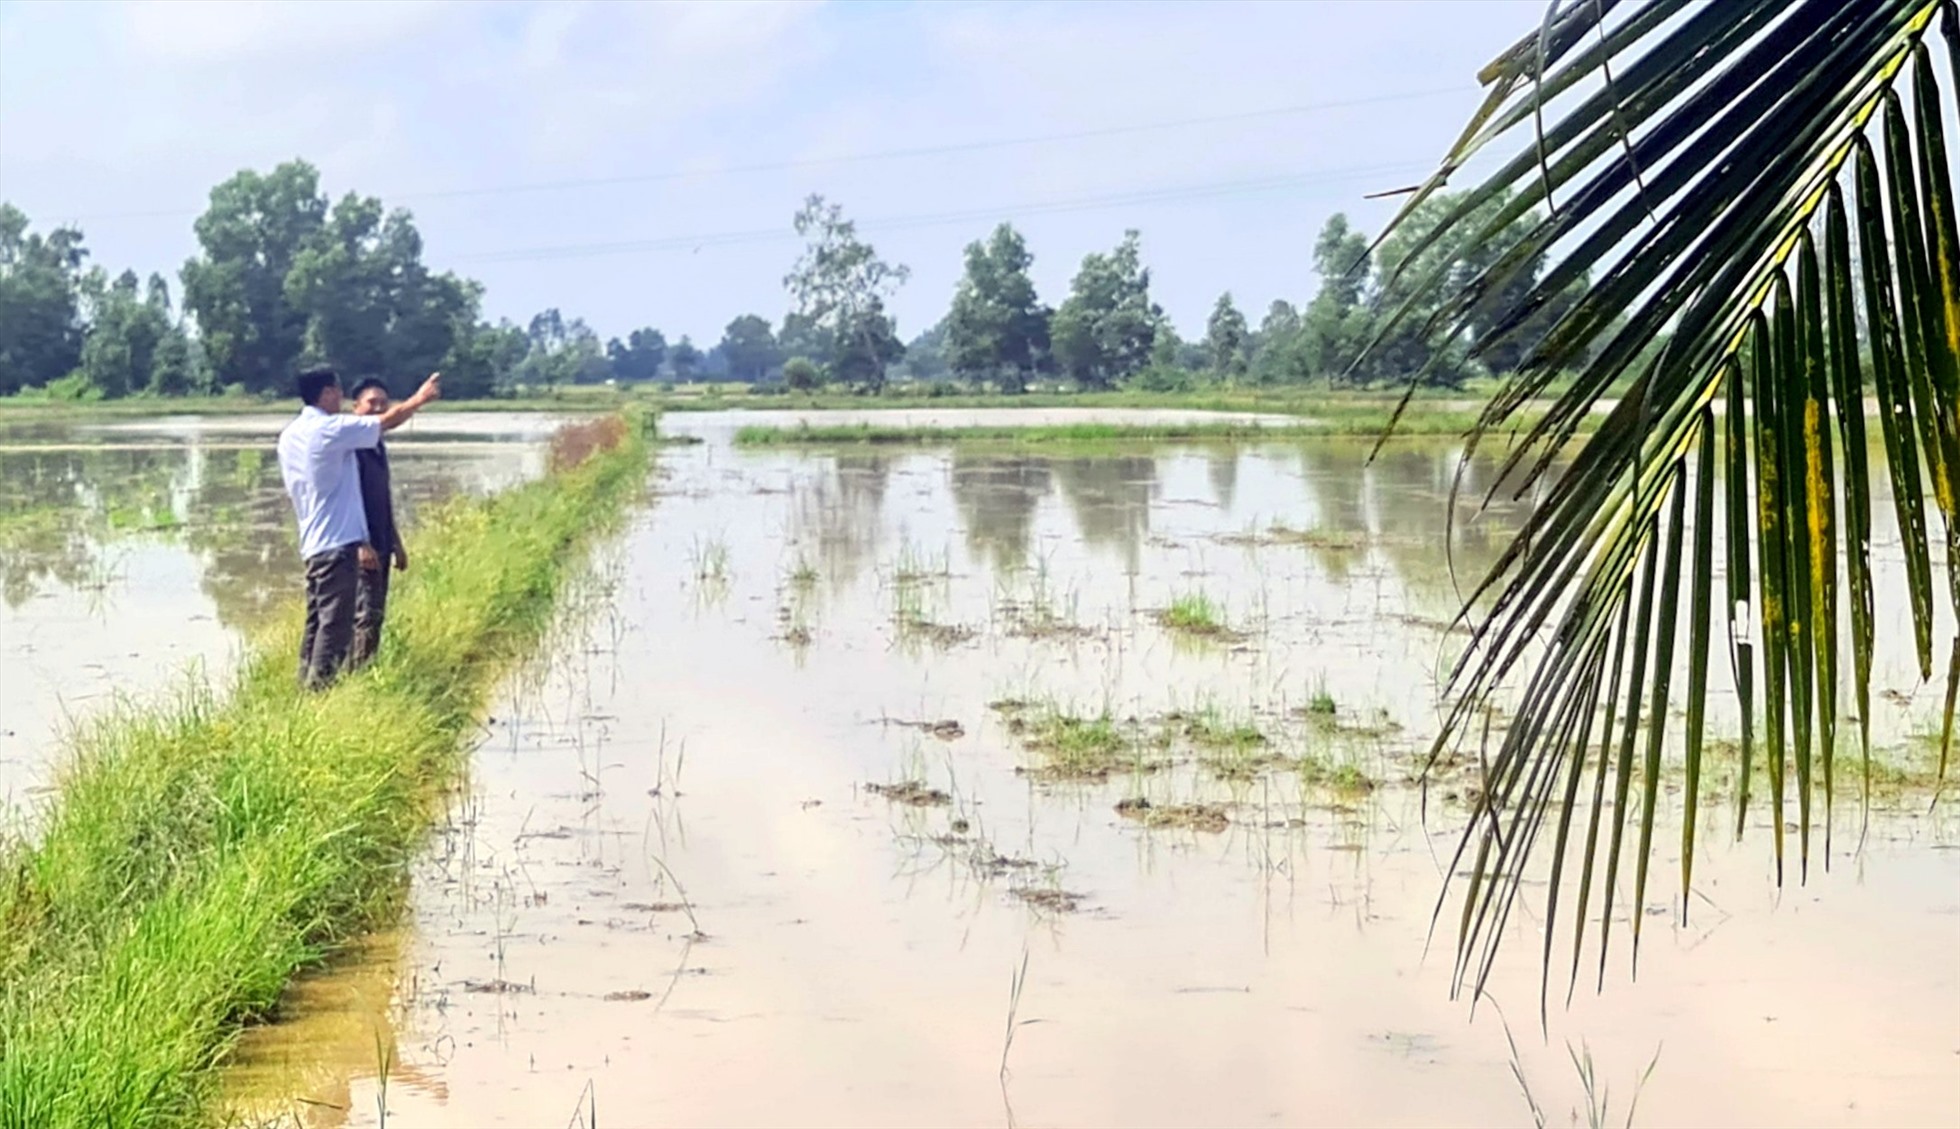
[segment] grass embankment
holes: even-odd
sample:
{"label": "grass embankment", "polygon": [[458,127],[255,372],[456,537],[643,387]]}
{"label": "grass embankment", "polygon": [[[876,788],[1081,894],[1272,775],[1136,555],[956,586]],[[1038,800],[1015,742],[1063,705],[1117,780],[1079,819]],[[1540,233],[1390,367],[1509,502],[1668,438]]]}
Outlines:
{"label": "grass embankment", "polygon": [[1178,423],[1136,423],[1090,422],[1055,424],[946,426],[860,423],[832,425],[744,426],[737,431],[735,443],[746,446],[886,444],[919,444],[939,442],[1005,442],[1029,444],[1086,444],[1127,440],[1238,440],[1285,434],[1295,428],[1237,421],[1199,421]]}
{"label": "grass embankment", "polygon": [[[1291,404],[1293,419],[1281,421],[1203,419],[1167,422],[1145,420],[973,425],[886,424],[867,421],[843,424],[750,425],[738,429],[734,442],[740,446],[845,445],[920,445],[940,443],[1042,445],[1088,445],[1136,441],[1294,441],[1332,436],[1378,437],[1388,429],[1394,404],[1380,401],[1333,399],[1314,404]],[[1411,404],[1393,429],[1395,437],[1463,436],[1475,426],[1478,411],[1451,404],[1417,402]],[[1531,413],[1507,426],[1507,430],[1527,427],[1539,417]],[[1188,403],[1176,406],[1190,410],[1216,410]]]}
{"label": "grass embankment", "polygon": [[534,645],[550,621],[556,594],[579,567],[589,540],[626,511],[645,476],[647,444],[624,420],[610,417],[568,428],[553,442],[553,470],[545,478],[488,499],[451,506],[422,522],[415,568],[397,580],[386,645],[377,663],[318,696],[299,693],[294,677],[296,614],[248,657],[228,694],[198,685],[164,705],[127,707],[83,727],[36,841],[0,845],[0,1127],[177,1125],[203,1114],[212,1074],[242,1022],[267,1015],[294,972],[399,911],[409,860],[460,767],[480,711],[500,677]]}

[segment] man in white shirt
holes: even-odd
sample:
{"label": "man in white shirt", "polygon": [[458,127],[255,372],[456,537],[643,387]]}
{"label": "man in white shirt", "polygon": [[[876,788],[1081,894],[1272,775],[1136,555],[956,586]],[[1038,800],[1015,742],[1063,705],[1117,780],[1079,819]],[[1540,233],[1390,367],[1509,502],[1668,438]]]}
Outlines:
{"label": "man in white shirt", "polygon": [[280,433],[277,448],[282,478],[295,509],[306,580],[306,608],[299,667],[300,682],[308,689],[324,689],[345,666],[353,640],[359,551],[369,541],[355,452],[376,447],[383,432],[399,426],[440,395],[440,373],[431,375],[414,395],[376,416],[342,415],[343,394],[333,370],[321,368],[302,373],[297,381],[302,410]]}

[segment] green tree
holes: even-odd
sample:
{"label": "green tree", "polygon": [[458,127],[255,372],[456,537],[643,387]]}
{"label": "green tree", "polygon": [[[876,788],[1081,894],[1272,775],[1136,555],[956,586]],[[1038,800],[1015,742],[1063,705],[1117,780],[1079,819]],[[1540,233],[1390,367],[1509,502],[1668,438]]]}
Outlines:
{"label": "green tree", "polygon": [[965,250],[965,268],[945,320],[947,359],[953,371],[964,378],[996,380],[1004,391],[1023,392],[1050,348],[1051,311],[1039,303],[1029,272],[1033,260],[1022,237],[1010,224],[1000,224],[987,241],[970,243]]}
{"label": "green tree", "polygon": [[752,313],[734,318],[726,327],[719,347],[734,379],[753,383],[759,383],[783,358],[768,320]]}
{"label": "green tree", "polygon": [[150,388],[159,344],[173,332],[166,287],[155,277],[146,297],[134,272],[126,271],[111,283],[92,285],[92,319],[82,349],[80,370],[86,380],[106,397],[118,397]]}
{"label": "green tree", "polygon": [[796,314],[828,343],[834,377],[856,383],[873,393],[882,390],[888,365],[904,354],[891,319],[885,314],[885,303],[910,275],[906,266],[888,264],[857,236],[854,223],[844,218],[840,207],[811,194],[793,219],[795,232],[808,243],[784,283],[797,305]]}
{"label": "green tree", "polygon": [[[1879,0],[1794,6],[1783,0],[1738,0],[1682,11],[1657,3],[1606,5],[1566,4],[1479,74],[1487,96],[1436,175],[1408,200],[1383,247],[1384,293],[1406,296],[1382,330],[1496,362],[1500,347],[1563,300],[1564,311],[1512,357],[1513,376],[1481,415],[1472,439],[1503,437],[1519,483],[1555,477],[1474,592],[1474,625],[1447,683],[1448,698],[1429,763],[1465,754],[1481,766],[1460,845],[1456,986],[1481,996],[1521,894],[1541,928],[1547,991],[1555,954],[1579,950],[1595,930],[1601,977],[1616,937],[1638,954],[1656,849],[1679,856],[1679,913],[1689,913],[1699,841],[1768,823],[1779,882],[1847,848],[1831,839],[1836,750],[1854,744],[1869,758],[1873,655],[1888,622],[1873,609],[1897,601],[1921,680],[1935,675],[1935,624],[1960,612],[1960,253],[1950,124],[1960,117],[1960,11],[1940,0]],[[1729,679],[1741,714],[1740,742],[1707,742],[1709,699]],[[1705,770],[1738,776],[1736,810],[1718,819],[1699,809]],[[1439,194],[1449,170],[1493,169],[1452,199]],[[1893,506],[1898,540],[1875,546],[1874,507]],[[1684,779],[1662,788],[1663,756],[1678,748]],[[1960,679],[1960,645],[1944,661],[1948,704]],[[1549,100],[1608,74],[1610,91]],[[1555,201],[1534,224],[1510,216]],[[1493,736],[1487,718],[1500,707],[1510,722]],[[1954,720],[1945,706],[1942,755]]]}
{"label": "green tree", "polygon": [[1219,297],[1208,320],[1204,346],[1209,369],[1217,378],[1229,380],[1245,375],[1248,365],[1249,327],[1246,319],[1233,302],[1230,293],[1226,292]]}
{"label": "green tree", "polygon": [[1086,388],[1107,388],[1116,386],[1148,365],[1157,333],[1164,324],[1162,310],[1149,299],[1149,273],[1140,263],[1140,235],[1132,229],[1112,253],[1090,253],[1071,283],[1071,294],[1054,315],[1052,326],[1054,355],[1065,373]]}
{"label": "green tree", "polygon": [[952,373],[947,357],[948,324],[947,318],[943,318],[922,332],[906,345],[903,364],[907,374],[913,379],[923,381],[940,381]]}
{"label": "green tree", "polygon": [[515,371],[518,383],[551,387],[569,384],[601,383],[611,371],[597,335],[580,318],[567,320],[555,306],[533,317],[527,332],[529,349]]}
{"label": "green tree", "polygon": [[667,352],[667,345],[663,332],[649,327],[631,331],[624,342],[617,338],[610,340],[605,348],[613,377],[623,382],[642,382],[657,379]]}
{"label": "green tree", "polygon": [[222,385],[241,384],[253,391],[287,393],[305,345],[308,315],[289,300],[286,279],[296,259],[317,237],[325,225],[328,201],[319,193],[317,172],[303,161],[284,163],[265,175],[246,169],[213,189],[208,207],[193,225],[201,250],[183,268],[184,305],[195,320],[216,381]]}
{"label": "green tree", "polygon": [[[1367,237],[1352,228],[1346,215],[1337,212],[1324,224],[1314,247],[1314,268],[1321,282],[1318,291],[1301,314],[1297,333],[1288,350],[1282,370],[1293,381],[1320,380],[1336,385],[1361,379],[1353,367],[1372,336],[1382,296],[1370,294],[1372,260]],[[1417,358],[1398,351],[1392,360],[1383,353],[1383,365],[1419,363],[1429,352],[1425,345],[1416,349]]]}
{"label": "green tree", "polygon": [[191,343],[181,324],[172,322],[156,346],[147,377],[147,388],[152,394],[164,396],[179,396],[206,389],[206,382],[198,370],[197,357],[193,351]]}
{"label": "green tree", "polygon": [[421,263],[422,241],[409,213],[402,210],[384,213],[380,200],[349,193],[336,204],[322,229],[296,254],[286,278],[286,299],[307,317],[303,362],[329,364],[354,376],[376,375],[401,379],[424,377],[448,356],[460,333],[467,333],[475,323],[481,288],[449,274],[433,274]]}
{"label": "green tree", "polygon": [[835,356],[830,367],[831,379],[873,393],[882,392],[888,368],[903,358],[906,348],[896,334],[894,321],[885,313],[881,302],[875,302],[842,323]]}
{"label": "green tree", "polygon": [[833,354],[833,343],[829,334],[807,316],[796,312],[790,312],[784,316],[777,338],[778,347],[787,357],[801,356],[822,367],[829,363]]}
{"label": "green tree", "polygon": [[525,378],[523,367],[531,351],[532,341],[523,328],[504,320],[496,324],[480,323],[468,327],[456,335],[449,354],[440,362],[445,396],[463,399],[486,398],[507,390]]}
{"label": "green tree", "polygon": [[669,351],[669,359],[675,381],[681,383],[690,382],[695,379],[702,357],[701,351],[691,341],[687,335],[683,335],[680,339]]}
{"label": "green tree", "polygon": [[784,383],[790,388],[799,391],[811,391],[822,383],[822,372],[820,367],[808,357],[796,356],[785,362],[783,370]]}
{"label": "green tree", "polygon": [[84,336],[79,307],[79,282],[86,253],[80,231],[61,227],[45,235],[30,233],[28,217],[11,204],[0,204],[0,396],[64,377],[79,365]]}

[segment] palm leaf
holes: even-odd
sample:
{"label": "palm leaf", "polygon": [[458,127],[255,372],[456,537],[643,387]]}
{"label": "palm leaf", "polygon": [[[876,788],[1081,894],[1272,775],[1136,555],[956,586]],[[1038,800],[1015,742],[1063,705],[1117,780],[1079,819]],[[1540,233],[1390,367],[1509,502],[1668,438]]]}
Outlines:
{"label": "palm leaf", "polygon": [[[1485,356],[1577,285],[1584,293],[1532,344],[1469,438],[1519,431],[1497,481],[1514,490],[1552,476],[1545,498],[1466,601],[1482,614],[1447,684],[1448,704],[1430,763],[1491,737],[1489,719],[1501,704],[1513,720],[1483,753],[1486,781],[1461,841],[1456,986],[1481,992],[1528,873],[1548,863],[1543,961],[1549,982],[1562,904],[1573,906],[1572,975],[1594,936],[1603,981],[1615,920],[1630,919],[1636,956],[1660,806],[1664,748],[1679,739],[1688,771],[1679,904],[1685,909],[1693,874],[1700,781],[1727,744],[1706,741],[1709,653],[1725,635],[1741,715],[1736,832],[1750,825],[1751,761],[1761,734],[1778,880],[1784,871],[1786,814],[1793,803],[1799,878],[1807,877],[1819,795],[1828,863],[1842,700],[1854,701],[1868,782],[1873,631],[1872,504],[1882,485],[1896,508],[1921,678],[1932,678],[1936,570],[1948,572],[1946,600],[1959,611],[1960,561],[1960,250],[1947,137],[1960,82],[1960,13],[1952,0],[1565,1],[1479,75],[1489,93],[1435,174],[1412,195],[1397,223],[1475,162],[1495,169],[1459,194],[1404,264],[1445,235],[1480,243],[1510,238],[1481,273],[1392,280],[1416,294],[1379,329],[1383,339],[1411,328]],[[1683,619],[1687,678],[1685,734],[1669,709]],[[1634,905],[1615,907],[1616,878],[1632,856]],[[1945,730],[1950,734],[1960,638],[1949,661]],[[1867,442],[1867,396],[1875,396],[1879,442]],[[1521,410],[1550,395],[1547,408],[1519,429]],[[1579,442],[1580,424],[1603,409],[1602,424]],[[1533,860],[1550,816],[1549,859]],[[1933,553],[1929,502],[1946,550]]]}

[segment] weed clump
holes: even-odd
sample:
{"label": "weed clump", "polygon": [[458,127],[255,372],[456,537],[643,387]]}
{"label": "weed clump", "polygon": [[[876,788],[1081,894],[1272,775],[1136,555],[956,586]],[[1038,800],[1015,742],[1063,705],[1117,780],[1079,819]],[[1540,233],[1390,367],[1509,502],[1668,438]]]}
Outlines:
{"label": "weed clump", "polygon": [[944,806],[951,803],[951,796],[943,790],[931,787],[921,781],[909,780],[891,784],[867,783],[864,787],[867,792],[884,798],[894,803],[914,807]]}
{"label": "weed clump", "polygon": [[1219,641],[1229,641],[1243,638],[1242,634],[1228,626],[1224,605],[1202,592],[1188,592],[1176,596],[1168,607],[1158,612],[1156,618],[1163,627],[1186,636]]}
{"label": "weed clump", "polygon": [[1117,813],[1150,829],[1180,829],[1220,834],[1230,826],[1230,820],[1223,805],[1202,803],[1156,805],[1146,798],[1134,797],[1119,802],[1115,807]]}
{"label": "weed clump", "polygon": [[1164,760],[1147,758],[1141,735],[1134,724],[1117,722],[1106,710],[1094,716],[1077,715],[1053,705],[1037,707],[1021,701],[993,702],[993,708],[1005,717],[1008,729],[1037,759],[1037,764],[1025,771],[1050,780],[1097,781],[1123,771],[1148,772],[1164,766]]}

